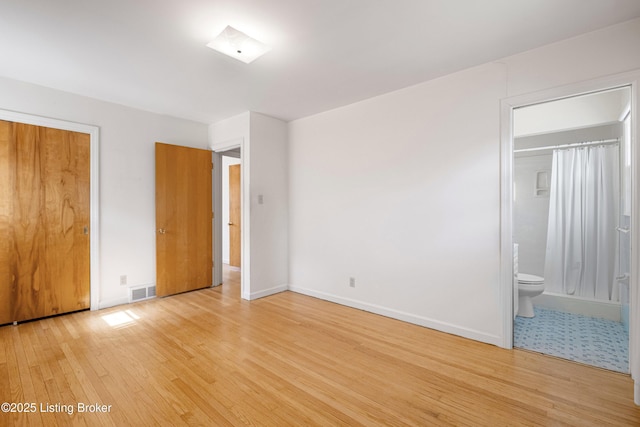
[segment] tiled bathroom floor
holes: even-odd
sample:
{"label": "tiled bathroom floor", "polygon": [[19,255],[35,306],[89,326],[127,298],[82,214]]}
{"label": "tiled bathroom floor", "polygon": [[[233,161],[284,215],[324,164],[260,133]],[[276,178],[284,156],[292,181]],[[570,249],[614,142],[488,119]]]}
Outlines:
{"label": "tiled bathroom floor", "polygon": [[628,348],[628,334],[624,331],[622,323],[580,315],[539,308],[535,307],[535,318],[516,317],[514,324],[514,346],[575,361],[611,370],[625,373],[629,373]]}

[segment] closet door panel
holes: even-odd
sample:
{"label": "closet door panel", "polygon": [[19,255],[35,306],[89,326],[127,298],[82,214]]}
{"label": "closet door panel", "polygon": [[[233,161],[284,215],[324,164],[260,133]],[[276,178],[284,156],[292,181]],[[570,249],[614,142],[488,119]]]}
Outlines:
{"label": "closet door panel", "polygon": [[45,196],[43,213],[46,250],[44,260],[46,275],[46,283],[43,313],[50,315],[90,308],[90,283],[89,234],[90,204],[89,135],[49,128],[40,128],[41,138],[41,153],[43,160],[44,192]]}
{"label": "closet door panel", "polygon": [[46,278],[43,262],[45,254],[45,237],[43,209],[44,201],[44,194],[41,157],[39,147],[38,127],[13,123],[14,153],[12,160],[15,170],[13,194],[13,216],[12,220],[13,238],[13,249],[10,255],[10,273],[13,277],[13,320],[20,321],[43,316],[44,311]]}
{"label": "closet door panel", "polygon": [[12,170],[10,157],[11,149],[11,123],[4,121],[0,121],[0,325],[7,323],[12,321],[12,312],[11,295],[12,281],[10,271],[10,264],[11,260],[10,249],[12,245],[11,216],[11,205],[12,195],[10,190],[12,186]]}
{"label": "closet door panel", "polygon": [[20,321],[88,308],[90,303],[89,238],[89,152],[90,146],[89,135],[67,131],[14,123],[15,156],[12,160],[15,170],[13,202],[13,247],[11,251],[10,273],[15,279],[12,295],[13,312],[12,320]]}

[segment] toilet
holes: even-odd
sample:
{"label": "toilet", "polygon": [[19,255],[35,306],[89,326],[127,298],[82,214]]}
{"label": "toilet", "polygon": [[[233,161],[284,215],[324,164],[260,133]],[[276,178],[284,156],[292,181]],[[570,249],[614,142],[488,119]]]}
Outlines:
{"label": "toilet", "polygon": [[523,317],[531,318],[535,316],[533,306],[532,300],[530,299],[543,293],[544,289],[544,278],[535,275],[523,273],[518,273],[517,277],[518,281],[518,296],[519,298],[517,315]]}

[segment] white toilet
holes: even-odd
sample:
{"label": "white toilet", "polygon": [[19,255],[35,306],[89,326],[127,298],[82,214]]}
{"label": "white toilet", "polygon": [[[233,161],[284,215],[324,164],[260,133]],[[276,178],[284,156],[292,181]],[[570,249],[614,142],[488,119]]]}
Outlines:
{"label": "white toilet", "polygon": [[534,275],[523,273],[518,273],[517,277],[518,279],[518,296],[519,298],[517,315],[523,317],[531,318],[535,316],[531,298],[542,294],[544,290],[544,278]]}

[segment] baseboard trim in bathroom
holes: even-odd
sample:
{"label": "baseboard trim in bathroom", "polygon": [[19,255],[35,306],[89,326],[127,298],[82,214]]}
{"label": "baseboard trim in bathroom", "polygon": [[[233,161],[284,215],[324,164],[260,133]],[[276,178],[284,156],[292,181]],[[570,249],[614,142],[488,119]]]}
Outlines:
{"label": "baseboard trim in bathroom", "polygon": [[614,371],[625,373],[629,373],[629,362],[628,351],[629,345],[628,336],[625,332],[622,323],[610,320],[551,310],[535,307],[535,317],[531,318],[516,317],[514,324],[514,346]]}

